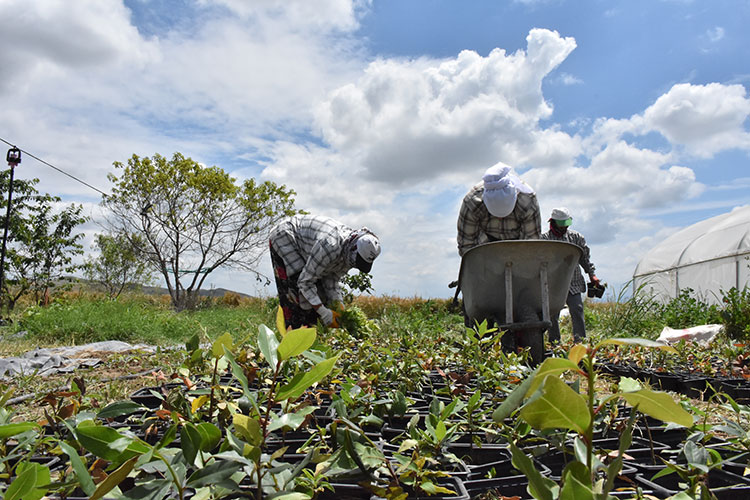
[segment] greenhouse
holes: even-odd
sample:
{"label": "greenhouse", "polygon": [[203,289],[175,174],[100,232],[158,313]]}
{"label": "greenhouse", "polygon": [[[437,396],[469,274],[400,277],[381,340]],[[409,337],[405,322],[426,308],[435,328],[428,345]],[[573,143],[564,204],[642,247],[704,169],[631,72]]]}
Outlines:
{"label": "greenhouse", "polygon": [[690,288],[705,301],[711,303],[718,303],[722,292],[734,287],[741,289],[747,285],[750,280],[750,205],[736,208],[730,212],[701,221],[677,232],[649,251],[640,261],[636,267],[633,277],[634,291],[642,289],[665,301],[678,296],[681,290]]}

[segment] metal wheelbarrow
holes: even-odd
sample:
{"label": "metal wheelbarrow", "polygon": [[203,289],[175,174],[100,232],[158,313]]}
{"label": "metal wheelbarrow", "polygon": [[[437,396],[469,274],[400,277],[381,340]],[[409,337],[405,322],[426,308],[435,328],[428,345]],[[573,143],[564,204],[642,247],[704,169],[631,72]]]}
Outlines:
{"label": "metal wheelbarrow", "polygon": [[533,364],[539,364],[544,358],[544,334],[551,325],[551,318],[558,316],[565,303],[574,271],[579,264],[581,252],[580,247],[567,242],[544,240],[508,240],[483,244],[469,250],[463,256],[459,275],[458,286],[463,295],[464,313],[467,327],[486,320],[498,328],[507,332],[502,338],[503,350],[513,352],[519,347],[529,347]]}

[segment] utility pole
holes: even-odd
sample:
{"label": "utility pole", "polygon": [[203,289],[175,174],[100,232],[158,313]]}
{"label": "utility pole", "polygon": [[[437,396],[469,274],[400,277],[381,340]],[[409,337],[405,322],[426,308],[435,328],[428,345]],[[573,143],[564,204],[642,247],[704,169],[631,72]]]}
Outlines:
{"label": "utility pole", "polygon": [[[2,294],[5,278],[5,267],[4,263],[6,251],[6,246],[11,210],[12,197],[14,174],[14,170],[17,165],[21,163],[21,152],[17,147],[13,146],[7,151],[6,159],[10,168],[10,175],[8,187],[8,198],[2,243],[2,249],[0,253],[0,295]],[[5,320],[0,317],[0,324],[6,324]]]}

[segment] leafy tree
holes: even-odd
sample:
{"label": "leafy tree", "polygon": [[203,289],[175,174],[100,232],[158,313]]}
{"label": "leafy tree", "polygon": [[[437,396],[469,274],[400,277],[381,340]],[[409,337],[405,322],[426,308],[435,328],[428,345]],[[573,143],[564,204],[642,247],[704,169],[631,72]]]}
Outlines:
{"label": "leafy tree", "polygon": [[95,246],[99,251],[99,255],[95,258],[87,259],[84,269],[84,275],[89,279],[103,286],[110,299],[116,299],[127,286],[138,286],[142,284],[151,282],[153,278],[151,270],[146,262],[140,256],[143,245],[142,239],[136,236],[132,238],[132,242],[122,235],[117,236],[99,233],[96,237]]}
{"label": "leafy tree", "polygon": [[[11,213],[8,223],[8,236],[5,255],[3,288],[1,291],[3,304],[11,311],[20,297],[29,291],[33,293],[37,302],[43,302],[56,281],[65,275],[74,273],[81,265],[74,262],[75,257],[83,253],[82,247],[79,242],[83,237],[83,233],[73,234],[74,229],[88,219],[80,214],[84,207],[74,204],[61,208],[61,198],[47,194],[40,195],[35,187],[39,179],[25,180],[14,179]],[[0,186],[2,197],[0,208],[2,215],[1,224],[5,224],[9,178],[9,171],[0,173]]]}
{"label": "leafy tree", "polygon": [[355,292],[372,294],[374,290],[373,291],[371,280],[373,275],[363,272],[356,273],[344,275],[340,280],[344,287],[344,303],[351,304],[355,297]]}
{"label": "leafy tree", "polygon": [[294,208],[294,192],[271,182],[256,183],[252,178],[237,185],[235,179],[216,166],[206,167],[176,152],[170,160],[156,153],[152,158],[133,155],[125,165],[115,161],[114,167],[123,171],[119,177],[114,174],[108,176],[113,185],[112,194],[103,196],[102,204],[111,211],[108,224],[112,233],[126,237],[134,245],[136,235],[143,239],[144,258],[164,278],[171,297],[173,307],[177,310],[196,307],[199,297],[198,293],[209,274],[220,267],[232,267],[257,273],[255,267],[268,243],[268,232],[282,218],[298,213]]}

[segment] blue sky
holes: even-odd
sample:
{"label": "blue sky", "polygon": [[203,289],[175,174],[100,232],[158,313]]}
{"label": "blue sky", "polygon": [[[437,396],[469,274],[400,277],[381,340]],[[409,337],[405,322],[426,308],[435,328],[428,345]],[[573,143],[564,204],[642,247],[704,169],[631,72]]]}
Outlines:
{"label": "blue sky", "polygon": [[[750,135],[750,68],[748,62],[750,0],[601,0],[434,1],[420,0],[287,0],[283,2],[230,0],[1,0],[0,5],[0,101],[3,111],[0,137],[107,192],[112,163],[132,156],[180,152],[202,163],[221,167],[240,179],[254,177],[287,184],[298,192],[298,205],[310,212],[335,217],[354,227],[367,226],[380,235],[384,250],[373,269],[376,294],[446,298],[460,263],[455,246],[455,220],[462,195],[498,160],[511,165],[537,192],[545,221],[553,206],[567,206],[574,214],[574,225],[589,241],[598,276],[617,288],[628,282],[640,257],[655,244],[682,227],[748,203]],[[99,229],[99,193],[28,158],[17,174],[41,178],[39,189],[85,205],[94,221],[86,227],[88,244]],[[207,280],[213,285],[254,294],[275,294],[274,288],[260,287],[249,273],[219,272]],[[271,272],[265,258],[260,272]]]}

